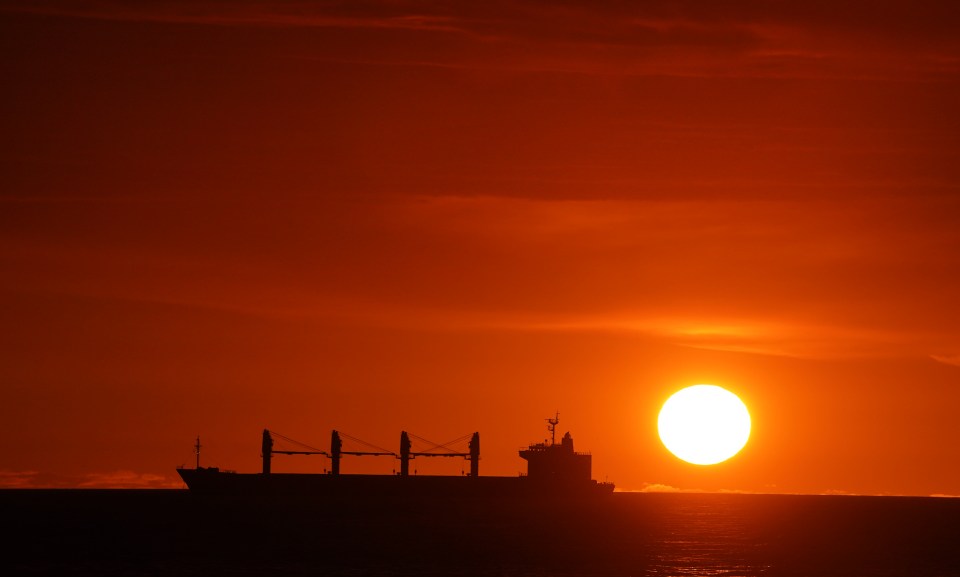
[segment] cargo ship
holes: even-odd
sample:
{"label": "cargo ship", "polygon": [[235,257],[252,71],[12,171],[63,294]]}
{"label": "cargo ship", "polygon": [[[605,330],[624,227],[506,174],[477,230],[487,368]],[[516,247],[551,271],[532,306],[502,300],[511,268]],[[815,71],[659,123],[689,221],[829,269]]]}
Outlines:
{"label": "cargo ship", "polygon": [[[344,451],[341,432],[333,430],[329,452],[304,445],[298,450],[274,449],[274,437],[278,435],[289,442],[293,440],[268,430],[262,431],[262,472],[244,473],[200,466],[200,445],[198,437],[195,447],[197,462],[195,468],[180,467],[176,470],[192,493],[211,495],[260,495],[309,497],[340,504],[351,499],[407,500],[419,497],[433,499],[443,498],[476,500],[484,498],[529,500],[536,499],[595,497],[613,493],[614,484],[592,480],[592,454],[574,451],[573,439],[568,431],[556,442],[558,415],[547,420],[550,439],[519,450],[519,456],[527,462],[527,472],[518,476],[483,476],[479,475],[480,437],[476,432],[469,436],[468,451],[458,452],[449,448],[452,443],[436,444],[426,450],[412,451],[411,434],[401,431],[399,453],[372,446],[370,451]],[[470,473],[459,476],[410,474],[410,461],[418,457],[461,457],[470,462]],[[341,459],[351,455],[392,456],[400,461],[399,471],[394,474],[345,474],[341,472]],[[280,455],[320,455],[330,460],[330,469],[322,473],[279,473],[272,470],[273,457]]]}

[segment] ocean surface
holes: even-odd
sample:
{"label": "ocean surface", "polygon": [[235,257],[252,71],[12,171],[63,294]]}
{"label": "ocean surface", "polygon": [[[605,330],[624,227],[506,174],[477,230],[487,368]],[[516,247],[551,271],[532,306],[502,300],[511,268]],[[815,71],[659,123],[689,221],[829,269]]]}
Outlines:
{"label": "ocean surface", "polygon": [[0,575],[166,576],[403,575],[592,576],[960,576],[960,499],[931,498],[704,494],[614,494],[606,502],[522,505],[444,501],[400,504],[360,503],[332,506],[301,499],[202,498],[185,491],[0,490],[0,517],[6,536],[0,542]]}

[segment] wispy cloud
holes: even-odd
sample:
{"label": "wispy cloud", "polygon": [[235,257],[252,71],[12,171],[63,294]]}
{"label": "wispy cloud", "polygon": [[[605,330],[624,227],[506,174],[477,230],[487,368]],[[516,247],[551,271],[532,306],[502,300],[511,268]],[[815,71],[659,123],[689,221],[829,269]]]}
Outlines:
{"label": "wispy cloud", "polygon": [[929,356],[936,361],[945,364],[960,367],[960,354],[935,354]]}
{"label": "wispy cloud", "polygon": [[449,32],[463,31],[451,16],[412,13],[356,15],[341,15],[326,13],[315,4],[296,2],[251,2],[245,3],[193,2],[134,3],[103,1],[81,3],[50,1],[15,3],[0,7],[0,11],[18,13],[112,21],[146,22],[227,26],[342,28],[398,29]]}
{"label": "wispy cloud", "polygon": [[140,473],[129,470],[121,470],[106,472],[98,472],[80,475],[68,475],[30,470],[25,471],[0,471],[0,488],[13,489],[46,489],[69,488],[104,489],[156,489],[183,488],[184,484],[181,480],[162,475],[150,473]]}
{"label": "wispy cloud", "polygon": [[[905,308],[898,300],[905,290],[926,291],[927,299],[948,292],[938,285],[899,288],[887,293],[874,288],[897,282],[900,259],[915,271],[927,265],[922,255],[948,253],[929,243],[955,243],[952,237],[898,236],[894,230],[872,231],[860,225],[865,210],[836,212],[830,203],[711,201],[568,201],[490,197],[419,197],[382,203],[365,215],[350,213],[355,230],[336,239],[358,245],[349,269],[310,271],[308,264],[328,259],[325,242],[294,246],[281,242],[260,254],[261,246],[251,246],[241,262],[205,245],[202,237],[182,239],[189,252],[133,235],[129,243],[65,242],[12,235],[0,253],[11,271],[4,290],[48,299],[69,296],[102,306],[154,303],[180,309],[200,309],[272,319],[295,319],[427,331],[477,331],[623,334],[674,346],[751,354],[809,358],[927,357],[930,351],[951,350],[955,340],[939,311]],[[362,236],[369,233],[392,239],[401,247],[418,246],[417,251],[379,247],[374,253],[364,248]],[[315,221],[306,220],[291,238],[309,238]],[[409,271],[434,280],[428,285],[406,282]],[[937,354],[934,361],[960,365],[955,354]],[[84,272],[50,279],[49,270]],[[456,256],[464,253],[476,255],[468,267]],[[935,256],[928,265],[941,268],[944,256]],[[477,286],[489,287],[496,299],[476,291]],[[811,284],[811,271],[828,285]],[[886,215],[879,211],[871,220],[883,223]],[[241,215],[237,230],[248,230]],[[135,275],[125,267],[138,262]],[[859,298],[868,290],[872,301]]]}
{"label": "wispy cloud", "polygon": [[281,2],[184,2],[136,3],[102,0],[81,3],[51,0],[5,3],[2,12],[110,21],[242,27],[355,29],[451,34],[469,37],[477,46],[468,50],[431,50],[436,59],[412,58],[405,47],[386,40],[380,58],[371,58],[368,51],[352,56],[341,47],[334,55],[313,54],[315,58],[372,64],[420,66],[574,74],[716,78],[888,78],[911,79],[942,77],[955,71],[958,46],[945,34],[930,46],[909,44],[909,29],[898,35],[896,22],[847,19],[836,23],[833,12],[777,10],[746,3],[719,14],[710,9],[694,8],[681,18],[666,3],[654,2],[640,6],[614,7],[572,3],[561,8],[534,3],[451,5],[429,2],[401,2],[333,5],[295,1]]}
{"label": "wispy cloud", "polygon": [[81,488],[107,488],[111,489],[134,488],[183,488],[183,483],[179,479],[174,480],[166,476],[148,473],[140,473],[128,470],[120,470],[111,472],[91,473],[84,476],[77,486]]}
{"label": "wispy cloud", "polygon": [[0,487],[12,489],[21,488],[33,488],[37,487],[37,480],[39,475],[39,471],[0,471]]}
{"label": "wispy cloud", "polygon": [[685,492],[681,489],[670,485],[659,483],[645,483],[641,488],[633,491],[626,491],[629,492],[652,493],[674,493]]}
{"label": "wispy cloud", "polygon": [[[571,333],[617,333],[630,334],[668,344],[690,348],[772,356],[826,359],[882,357],[897,356],[923,356],[923,346],[911,341],[912,337],[895,331],[837,325],[813,325],[785,319],[778,320],[741,317],[733,319],[659,318],[653,315],[619,314],[613,313],[606,315],[564,317],[560,315],[521,319],[516,315],[503,315],[499,321],[492,315],[477,316],[473,329]],[[460,321],[469,322],[464,316]]]}
{"label": "wispy cloud", "polygon": [[730,494],[734,495],[743,494],[749,495],[754,494],[770,494],[769,492],[734,489],[722,489],[708,490],[693,488],[681,488],[666,484],[658,483],[645,483],[638,489],[617,489],[616,492],[637,493],[676,493],[699,494],[705,493],[720,494]]}

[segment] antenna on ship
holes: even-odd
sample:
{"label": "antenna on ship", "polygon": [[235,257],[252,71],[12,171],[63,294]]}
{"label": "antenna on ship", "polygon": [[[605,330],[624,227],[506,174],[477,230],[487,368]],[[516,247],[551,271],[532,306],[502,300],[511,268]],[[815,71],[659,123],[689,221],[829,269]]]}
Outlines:
{"label": "antenna on ship", "polygon": [[556,426],[559,422],[559,412],[556,412],[555,417],[546,419],[548,423],[548,429],[551,434],[551,445],[555,445],[555,430]]}
{"label": "antenna on ship", "polygon": [[198,435],[194,446],[196,458],[196,468],[199,469],[200,467],[200,451],[201,447],[200,440],[200,436]]}

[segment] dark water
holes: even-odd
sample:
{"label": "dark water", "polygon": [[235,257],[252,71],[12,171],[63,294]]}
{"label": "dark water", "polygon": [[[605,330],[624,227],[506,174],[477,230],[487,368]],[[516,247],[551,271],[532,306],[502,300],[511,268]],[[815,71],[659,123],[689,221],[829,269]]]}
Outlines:
{"label": "dark water", "polygon": [[660,494],[616,494],[605,504],[495,506],[450,501],[396,504],[371,503],[336,506],[301,500],[202,499],[185,491],[0,491],[0,517],[7,535],[0,546],[0,575],[182,576],[187,575],[495,575],[512,576],[585,575],[652,576],[960,576],[960,499],[865,497]]}

